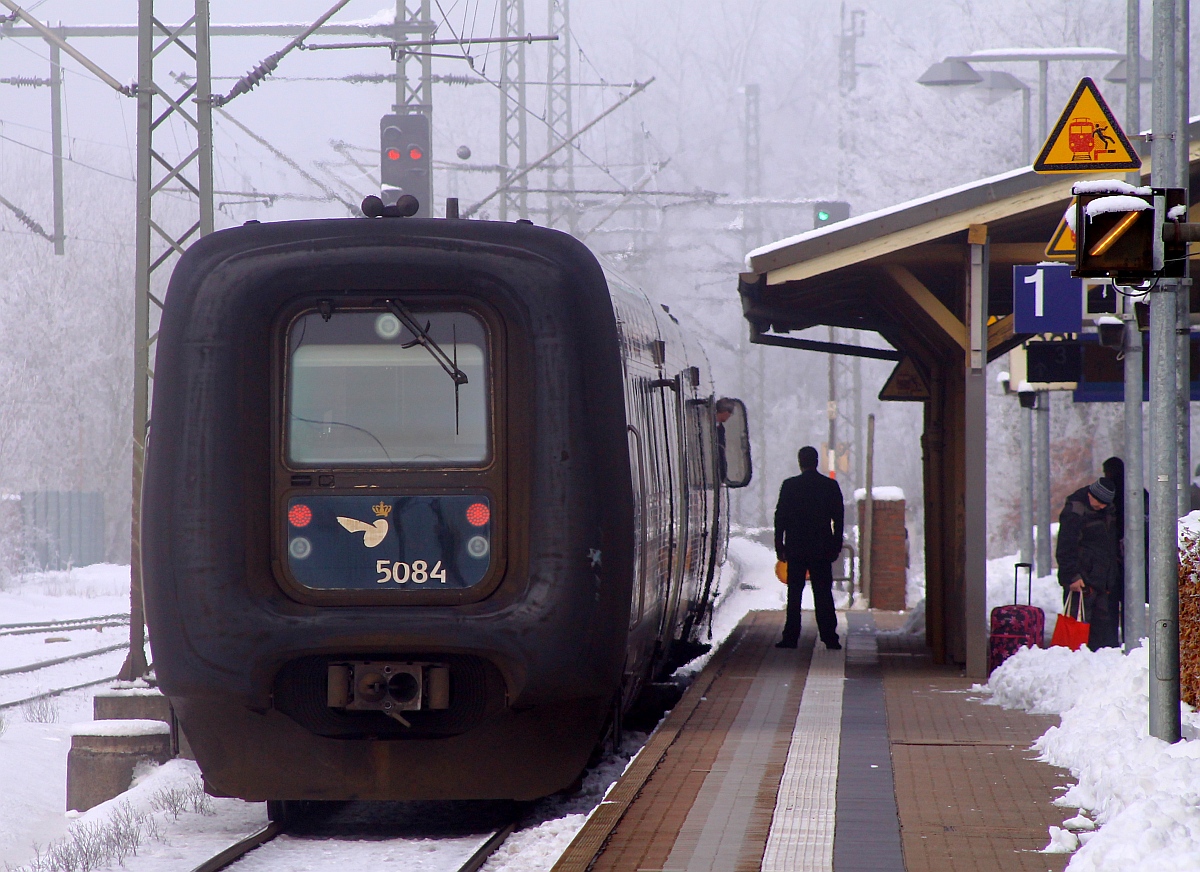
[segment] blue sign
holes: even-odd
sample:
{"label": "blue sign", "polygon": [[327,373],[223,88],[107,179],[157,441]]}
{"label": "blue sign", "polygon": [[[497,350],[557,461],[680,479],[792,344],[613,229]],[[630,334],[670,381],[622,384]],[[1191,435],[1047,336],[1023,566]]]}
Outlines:
{"label": "blue sign", "polygon": [[1014,333],[1079,333],[1082,329],[1083,305],[1082,281],[1071,276],[1072,265],[1068,264],[1047,264],[1013,266],[1013,293]]}

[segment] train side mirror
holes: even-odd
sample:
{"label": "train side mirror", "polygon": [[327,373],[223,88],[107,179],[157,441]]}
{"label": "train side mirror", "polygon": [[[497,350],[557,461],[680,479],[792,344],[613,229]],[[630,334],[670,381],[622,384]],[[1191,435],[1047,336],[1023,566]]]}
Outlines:
{"label": "train side mirror", "polygon": [[726,486],[733,488],[745,487],[750,483],[752,475],[752,465],[747,413],[744,404],[741,400],[732,398],[723,398],[716,403],[717,434],[721,479]]}

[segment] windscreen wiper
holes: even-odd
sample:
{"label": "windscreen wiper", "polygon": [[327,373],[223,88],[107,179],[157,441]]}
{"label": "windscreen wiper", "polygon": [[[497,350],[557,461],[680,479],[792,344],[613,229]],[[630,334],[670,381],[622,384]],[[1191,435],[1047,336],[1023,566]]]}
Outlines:
{"label": "windscreen wiper", "polygon": [[424,347],[447,374],[451,376],[457,387],[468,383],[468,377],[457,365],[456,361],[450,358],[429,334],[427,326],[423,328],[406,306],[397,300],[390,299],[386,301],[389,308],[404,325],[414,336],[417,343]]}

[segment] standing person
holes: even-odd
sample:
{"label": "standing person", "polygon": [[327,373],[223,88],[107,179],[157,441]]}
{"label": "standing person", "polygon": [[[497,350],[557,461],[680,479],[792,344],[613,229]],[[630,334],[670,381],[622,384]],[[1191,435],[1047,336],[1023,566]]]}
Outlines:
{"label": "standing person", "polygon": [[1119,607],[1123,588],[1123,572],[1116,514],[1113,506],[1117,488],[1111,479],[1101,478],[1069,495],[1061,513],[1056,555],[1059,567],[1059,583],[1063,587],[1064,603],[1072,593],[1082,594],[1086,620],[1090,625],[1088,645],[1092,650],[1118,646]]}
{"label": "standing person", "polygon": [[805,446],[797,452],[801,475],[784,480],[782,484],[775,514],[775,548],[778,560],[787,562],[788,589],[786,621],[778,648],[797,648],[801,626],[801,604],[806,572],[811,580],[819,636],[829,650],[841,649],[836,627],[837,621],[832,592],[832,563],[839,557],[843,544],[844,506],[842,492],[837,482],[817,472],[818,452],[813,446]]}

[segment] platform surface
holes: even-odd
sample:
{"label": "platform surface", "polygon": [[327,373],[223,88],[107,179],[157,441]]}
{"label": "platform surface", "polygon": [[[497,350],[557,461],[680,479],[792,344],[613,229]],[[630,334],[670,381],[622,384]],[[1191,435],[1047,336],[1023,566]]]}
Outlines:
{"label": "platform surface", "polygon": [[981,705],[958,668],[934,665],[922,644],[911,637],[877,634],[904,620],[894,613],[849,612],[838,617],[844,650],[829,651],[815,639],[813,616],[807,612],[798,649],[775,649],[784,621],[781,611],[749,613],[665,721],[625,777],[577,837],[554,869],[606,872],[921,872],[1007,870],[1058,872],[1069,856],[1041,854],[1050,827],[1075,814],[1050,803],[1070,775],[1035,760],[1028,746],[1057,720]]}

